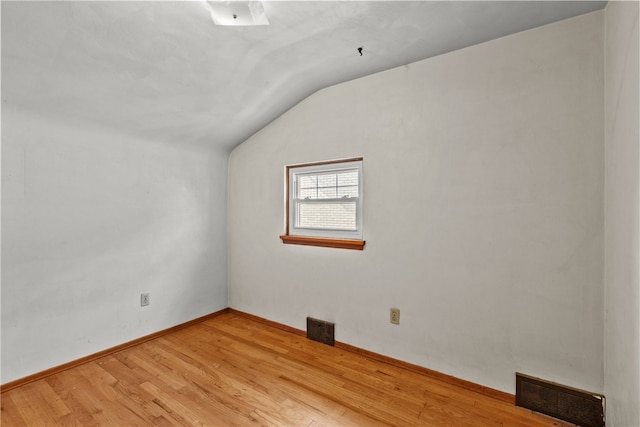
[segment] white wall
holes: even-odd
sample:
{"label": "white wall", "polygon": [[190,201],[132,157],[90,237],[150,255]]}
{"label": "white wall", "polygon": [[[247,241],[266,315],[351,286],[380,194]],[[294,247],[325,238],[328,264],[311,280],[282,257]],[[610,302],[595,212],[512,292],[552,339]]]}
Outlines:
{"label": "white wall", "polygon": [[[11,105],[3,105],[2,118],[2,384],[227,307],[226,250],[226,203],[227,153],[216,154],[176,143],[164,144],[119,134],[116,130],[101,128],[67,118],[47,118]],[[142,292],[150,292],[151,306],[140,308],[139,299]]]}
{"label": "white wall", "polygon": [[[311,96],[237,148],[229,159],[229,306],[304,330],[307,315],[336,322],[336,340],[513,393],[515,370],[598,392],[603,392],[603,56],[603,14],[598,12],[511,36],[325,89]],[[284,166],[289,164],[364,155],[364,233],[367,244],[363,252],[282,244],[278,237],[284,230]],[[390,306],[401,308],[401,325],[391,325],[388,319]]]}
{"label": "white wall", "polygon": [[607,399],[607,426],[640,426],[640,256],[638,248],[640,234],[639,185],[640,152],[639,147],[639,61],[638,2],[626,2],[610,1],[606,7],[605,58],[605,225],[605,292],[606,310],[605,333],[605,391]]}

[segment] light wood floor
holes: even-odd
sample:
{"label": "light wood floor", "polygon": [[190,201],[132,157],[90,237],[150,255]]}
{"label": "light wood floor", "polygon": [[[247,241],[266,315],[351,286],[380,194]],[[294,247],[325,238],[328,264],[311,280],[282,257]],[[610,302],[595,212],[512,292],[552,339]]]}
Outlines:
{"label": "light wood floor", "polygon": [[293,426],[553,426],[569,425],[498,400],[444,383],[439,380],[385,363],[370,360],[361,355],[310,341],[303,337],[233,314],[224,314],[215,318],[3,393],[1,417],[2,426],[122,426],[145,425],[170,426],[225,426],[240,425]]}

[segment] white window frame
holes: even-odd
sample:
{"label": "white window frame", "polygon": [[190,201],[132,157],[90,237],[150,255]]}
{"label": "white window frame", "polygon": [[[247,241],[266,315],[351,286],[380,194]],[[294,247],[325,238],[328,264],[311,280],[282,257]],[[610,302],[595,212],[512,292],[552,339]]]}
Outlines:
{"label": "white window frame", "polygon": [[[286,236],[306,236],[316,238],[357,240],[363,240],[363,158],[354,158],[352,159],[339,160],[287,166],[287,207]],[[342,171],[353,170],[358,172],[358,197],[327,199],[296,199],[299,182],[299,177],[308,174],[318,174]],[[356,213],[356,230],[350,230],[302,227],[298,225],[298,208],[301,203],[332,203],[353,203],[355,198]]]}

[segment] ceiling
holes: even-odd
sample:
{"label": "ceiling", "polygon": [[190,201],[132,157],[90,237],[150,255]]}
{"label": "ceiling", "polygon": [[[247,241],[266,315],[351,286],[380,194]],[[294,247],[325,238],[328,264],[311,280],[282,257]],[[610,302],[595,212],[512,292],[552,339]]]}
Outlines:
{"label": "ceiling", "polygon": [[2,108],[23,108],[54,116],[87,121],[139,137],[185,144],[204,144],[230,150],[303,99],[321,88],[602,8],[606,1],[469,1],[368,1],[263,1],[270,26],[235,27],[214,25],[203,1],[86,1],[12,2],[2,1]]}

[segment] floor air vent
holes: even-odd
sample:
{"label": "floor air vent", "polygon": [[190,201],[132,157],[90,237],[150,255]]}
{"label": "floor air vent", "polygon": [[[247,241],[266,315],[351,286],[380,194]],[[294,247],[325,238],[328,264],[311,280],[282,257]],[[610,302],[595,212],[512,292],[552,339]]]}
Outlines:
{"label": "floor air vent", "polygon": [[516,405],[549,415],[553,417],[586,427],[601,427],[605,426],[604,409],[605,400],[604,396],[549,382],[522,374],[516,372]]}
{"label": "floor air vent", "polygon": [[334,323],[329,322],[307,317],[307,338],[316,341],[333,346],[334,346]]}

